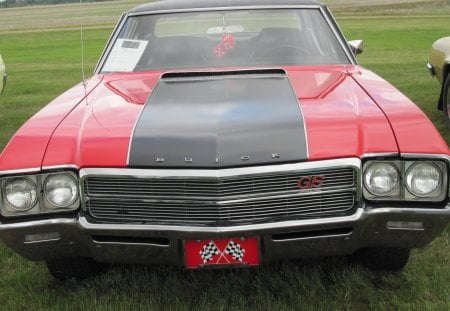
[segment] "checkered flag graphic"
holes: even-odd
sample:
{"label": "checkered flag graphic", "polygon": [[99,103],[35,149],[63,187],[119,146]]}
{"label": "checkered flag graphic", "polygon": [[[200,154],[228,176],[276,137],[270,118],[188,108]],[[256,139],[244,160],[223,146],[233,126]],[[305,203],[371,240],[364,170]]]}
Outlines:
{"label": "checkered flag graphic", "polygon": [[234,260],[238,260],[241,262],[242,262],[245,254],[245,249],[243,249],[240,245],[240,244],[235,243],[232,241],[230,241],[226,247],[224,252],[227,254],[231,255]]}
{"label": "checkered flag graphic", "polygon": [[214,256],[219,254],[220,252],[216,245],[213,241],[210,241],[208,244],[204,245],[202,249],[199,253],[202,259],[204,264],[214,259],[213,258]]}

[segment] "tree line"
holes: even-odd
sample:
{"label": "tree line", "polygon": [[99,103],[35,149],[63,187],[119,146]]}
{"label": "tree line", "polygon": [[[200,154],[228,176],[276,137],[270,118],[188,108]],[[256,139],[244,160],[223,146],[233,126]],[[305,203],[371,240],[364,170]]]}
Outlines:
{"label": "tree line", "polygon": [[[81,1],[79,0],[0,0],[0,8],[3,7],[15,7],[33,5],[45,5],[53,4],[74,3],[78,3]],[[107,1],[109,0],[82,0],[82,2],[96,2]]]}

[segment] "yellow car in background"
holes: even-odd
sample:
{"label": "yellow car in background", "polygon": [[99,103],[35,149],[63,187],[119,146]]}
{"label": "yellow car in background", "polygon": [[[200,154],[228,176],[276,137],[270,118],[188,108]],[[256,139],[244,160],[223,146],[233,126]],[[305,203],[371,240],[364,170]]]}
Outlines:
{"label": "yellow car in background", "polygon": [[443,111],[445,120],[448,127],[450,127],[450,37],[446,37],[440,39],[433,43],[431,51],[430,51],[428,67],[432,75],[436,77],[442,86],[441,92],[438,104],[438,109]]}
{"label": "yellow car in background", "polygon": [[4,63],[0,53],[0,93],[1,95],[3,91],[6,84],[6,76],[7,78],[5,71],[6,71]]}

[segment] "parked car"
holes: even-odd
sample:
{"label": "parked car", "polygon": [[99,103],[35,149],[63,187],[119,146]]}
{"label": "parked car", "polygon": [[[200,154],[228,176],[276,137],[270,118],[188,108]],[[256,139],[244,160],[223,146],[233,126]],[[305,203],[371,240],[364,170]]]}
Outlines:
{"label": "parked car", "polygon": [[2,94],[4,89],[6,85],[6,78],[7,80],[6,70],[1,54],[0,55],[0,95]]}
{"label": "parked car", "polygon": [[442,137],[422,111],[388,82],[356,63],[355,54],[362,52],[362,41],[346,42],[327,7],[312,0],[192,1],[167,0],[138,6],[122,16],[99,61],[93,77],[69,90],[42,109],[20,128],[0,155],[1,195],[0,236],[9,247],[29,260],[45,260],[51,274],[58,278],[83,277],[95,271],[100,263],[116,262],[173,264],[192,269],[262,265],[272,261],[306,257],[353,254],[371,269],[401,270],[407,263],[411,248],[424,247],[445,229],[450,219],[449,196],[449,149]]}
{"label": "parked car", "polygon": [[444,116],[446,124],[450,127],[450,37],[446,37],[440,39],[433,43],[430,53],[429,58],[429,62],[427,66],[433,76],[435,76],[442,86],[440,96],[438,103],[438,109],[443,111]]}

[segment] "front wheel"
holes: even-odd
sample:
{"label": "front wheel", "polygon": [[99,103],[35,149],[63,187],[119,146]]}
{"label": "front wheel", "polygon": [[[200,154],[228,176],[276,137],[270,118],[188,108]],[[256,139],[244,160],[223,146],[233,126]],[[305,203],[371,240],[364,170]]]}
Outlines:
{"label": "front wheel", "polygon": [[398,271],[403,269],[406,265],[409,259],[410,253],[410,249],[394,248],[368,248],[357,251],[353,256],[359,262],[365,267],[371,270],[376,271]]}
{"label": "front wheel", "polygon": [[443,87],[443,111],[444,117],[447,127],[450,127],[450,73],[446,78]]}
{"label": "front wheel", "polygon": [[46,263],[48,270],[53,277],[61,281],[72,279],[80,280],[88,278],[95,276],[99,274],[104,270],[104,266],[90,258],[60,258],[46,261]]}

